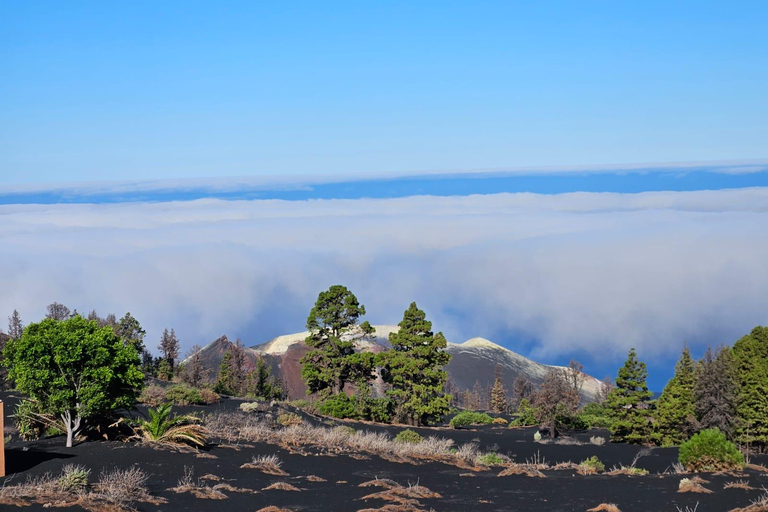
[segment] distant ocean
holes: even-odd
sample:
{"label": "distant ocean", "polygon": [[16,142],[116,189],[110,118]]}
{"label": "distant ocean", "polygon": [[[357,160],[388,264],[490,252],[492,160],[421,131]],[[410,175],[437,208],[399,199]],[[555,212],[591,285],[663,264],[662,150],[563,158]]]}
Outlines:
{"label": "distant ocean", "polygon": [[292,201],[323,199],[396,198],[421,195],[444,196],[461,196],[479,194],[516,193],[556,194],[574,192],[638,193],[642,192],[714,190],[755,187],[768,187],[768,165],[736,166],[664,167],[557,172],[489,172],[430,174],[368,178],[360,177],[269,178],[265,177],[226,178],[202,180],[149,181],[33,186],[0,187],[0,204],[64,204],[187,201],[208,198],[227,200],[270,199]]}

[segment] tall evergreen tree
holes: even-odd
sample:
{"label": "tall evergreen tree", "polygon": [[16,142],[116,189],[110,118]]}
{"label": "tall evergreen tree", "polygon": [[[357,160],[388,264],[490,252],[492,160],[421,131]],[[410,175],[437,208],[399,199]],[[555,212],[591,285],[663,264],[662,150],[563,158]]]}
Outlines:
{"label": "tall evergreen tree", "polygon": [[426,314],[413,302],[405,312],[399,326],[399,331],[390,334],[389,339],[392,348],[381,356],[383,380],[391,387],[386,393],[394,400],[396,412],[399,420],[418,425],[427,424],[439,419],[448,412],[451,397],[443,393],[447,378],[447,373],[443,368],[452,358],[445,350],[447,343],[442,333],[433,334],[432,323],[426,320]]}
{"label": "tall evergreen tree", "polygon": [[503,382],[501,366],[497,364],[495,367],[495,377],[493,386],[491,390],[490,403],[490,408],[493,412],[500,413],[506,413],[508,408],[506,390]]}
{"label": "tall evergreen tree", "polygon": [[220,364],[218,376],[214,386],[214,390],[216,393],[228,395],[237,395],[237,390],[236,392],[233,376],[232,353],[228,350],[224,355]]}
{"label": "tall evergreen tree", "polygon": [[730,348],[722,345],[714,354],[709,347],[696,368],[696,377],[694,387],[695,408],[700,430],[717,428],[724,433],[729,439],[733,440],[735,435],[737,419],[736,408],[736,402],[738,383],[735,366]]}
{"label": "tall evergreen tree", "polygon": [[644,443],[650,441],[651,427],[651,416],[648,403],[652,395],[646,385],[647,369],[645,363],[639,361],[634,348],[632,348],[625,363],[619,370],[615,383],[615,387],[610,393],[608,399],[608,406],[613,423],[610,429],[612,440],[621,442],[638,443]]}
{"label": "tall evergreen tree", "polygon": [[284,393],[282,385],[272,376],[270,367],[261,356],[256,363],[256,367],[248,374],[247,381],[247,391],[249,395],[262,399],[269,400],[282,398]]}
{"label": "tall evergreen tree", "polygon": [[9,329],[8,334],[10,338],[16,340],[20,338],[23,332],[23,324],[18,311],[14,308],[13,314],[8,318],[9,322]]}
{"label": "tall evergreen tree", "polygon": [[740,443],[749,444],[756,444],[762,447],[768,445],[768,327],[757,326],[753,329],[750,334],[743,337],[736,342],[733,347],[733,353],[738,381],[737,412],[739,423],[737,430],[737,439]]}
{"label": "tall evergreen tree", "polygon": [[365,308],[345,286],[333,285],[326,291],[321,292],[307,319],[307,327],[309,335],[304,342],[312,349],[302,359],[302,376],[308,388],[308,393],[335,394],[342,392],[347,382],[354,383],[369,382],[373,377],[374,366],[372,353],[354,353],[354,338],[369,336],[375,332],[367,321],[358,325],[359,318],[365,314]]}
{"label": "tall evergreen tree", "polygon": [[663,446],[678,445],[687,440],[693,433],[695,426],[695,404],[693,391],[695,378],[695,365],[687,345],[683,350],[675,369],[675,373],[666,386],[659,399],[657,405],[655,431],[653,435],[655,441]]}
{"label": "tall evergreen tree", "polygon": [[164,359],[167,363],[169,365],[171,374],[173,373],[176,360],[179,354],[179,346],[180,344],[173,328],[169,332],[167,328],[165,328],[161,337],[158,349],[162,354]]}

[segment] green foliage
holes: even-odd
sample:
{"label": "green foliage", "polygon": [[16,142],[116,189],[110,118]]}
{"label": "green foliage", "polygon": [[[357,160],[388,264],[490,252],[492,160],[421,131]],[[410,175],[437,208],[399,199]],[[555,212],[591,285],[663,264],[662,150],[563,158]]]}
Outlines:
{"label": "green foliage", "polygon": [[744,458],[735,445],[727,440],[726,436],[718,429],[707,429],[696,434],[680,446],[679,453],[679,461],[690,471],[717,471],[743,468]]}
{"label": "green foliage", "polygon": [[169,381],[173,378],[173,370],[171,365],[168,360],[164,359],[160,359],[157,365],[156,373],[158,378],[162,380]]}
{"label": "green foliage", "polygon": [[666,386],[657,403],[655,430],[652,435],[656,443],[665,446],[678,445],[689,438],[694,429],[695,417],[695,405],[693,391],[695,379],[695,366],[690,354],[689,348],[685,347],[676,366],[675,374]]}
{"label": "green foliage", "polygon": [[294,413],[285,413],[279,415],[276,420],[279,425],[286,427],[295,425],[299,425],[303,423],[301,417]]}
{"label": "green foliage", "polygon": [[612,420],[609,408],[596,402],[592,402],[585,405],[582,409],[579,417],[582,422],[587,425],[587,428],[610,428],[612,424]]}
{"label": "green foliage", "polygon": [[17,389],[39,403],[41,412],[62,417],[67,429],[67,446],[71,446],[74,437],[89,419],[112,412],[117,409],[130,407],[134,403],[144,377],[139,368],[139,358],[136,349],[131,344],[126,344],[108,327],[101,327],[94,321],[88,321],[79,316],[60,321],[49,319],[29,325],[18,340],[9,340],[4,351],[4,363],[9,367],[9,376],[16,384]]}
{"label": "green foliage", "polygon": [[88,484],[88,478],[90,474],[90,470],[81,465],[66,464],[62,469],[61,475],[59,477],[56,482],[59,489],[64,492],[73,493],[84,490]]}
{"label": "green foliage", "polygon": [[649,403],[652,393],[648,390],[646,382],[647,370],[645,363],[638,361],[634,347],[629,353],[624,366],[620,368],[615,383],[616,387],[609,393],[607,404],[612,422],[610,428],[612,441],[634,443],[645,443],[650,440],[651,432],[651,416]]}
{"label": "green foliage", "polygon": [[510,422],[510,426],[530,426],[538,424],[536,417],[536,409],[530,405],[529,399],[523,398],[519,403],[517,412],[514,420]]}
{"label": "green foliage", "polygon": [[603,472],[605,469],[605,465],[599,460],[597,456],[593,456],[579,463],[580,468],[586,472],[590,473]]}
{"label": "green foliage", "polygon": [[191,405],[202,405],[205,403],[199,389],[187,386],[182,384],[178,384],[167,388],[165,394],[166,400],[174,405],[186,406]]}
{"label": "green foliage", "polygon": [[155,409],[149,409],[149,420],[140,419],[136,421],[136,430],[138,435],[147,441],[165,443],[188,444],[200,447],[205,446],[207,438],[207,431],[199,424],[199,419],[193,416],[183,416],[171,415],[172,404],[165,404]]}
{"label": "green foliage", "polygon": [[407,429],[399,432],[394,439],[397,442],[407,443],[414,444],[418,444],[424,440],[423,436],[412,430]]}
{"label": "green foliage", "polygon": [[214,387],[214,391],[220,394],[231,395],[237,395],[236,385],[233,381],[232,356],[231,351],[227,351],[224,355],[220,364],[218,377]]}
{"label": "green foliage", "polygon": [[40,404],[33,400],[26,399],[19,402],[13,415],[19,435],[23,440],[36,440],[45,433],[54,430],[61,430],[62,424],[61,419],[49,414],[45,414],[40,408]]}
{"label": "green foliage", "polygon": [[311,414],[317,414],[319,411],[318,404],[312,401],[304,399],[299,399],[290,402],[290,405],[294,407],[302,410]]}
{"label": "green foliage", "polygon": [[477,462],[483,465],[488,466],[501,465],[506,461],[497,454],[498,453],[491,452],[483,455],[477,458]]}
{"label": "green foliage", "polygon": [[492,417],[485,413],[470,411],[462,411],[452,418],[449,423],[451,427],[456,428],[475,425],[485,425],[490,424],[494,421]]}
{"label": "green foliage", "polygon": [[284,390],[280,384],[271,374],[271,369],[262,357],[257,360],[255,369],[248,374],[247,379],[247,394],[258,399],[265,400],[278,400],[283,398],[284,394]]}
{"label": "green foliage", "polygon": [[732,350],[738,382],[737,403],[736,411],[739,421],[736,432],[738,441],[745,444],[757,444],[763,446],[768,445],[768,327],[757,326],[753,329],[750,334],[739,339],[734,345]]}
{"label": "green foliage", "polygon": [[344,385],[348,382],[369,382],[373,377],[373,354],[355,354],[353,338],[363,336],[370,336],[374,329],[366,322],[358,326],[357,322],[360,316],[365,315],[365,309],[345,286],[335,285],[320,294],[307,319],[307,328],[310,333],[304,342],[312,349],[302,359],[302,377],[307,385],[309,393],[338,394],[344,390]]}
{"label": "green foliage", "polygon": [[318,403],[318,409],[320,413],[324,415],[342,419],[357,419],[358,417],[357,405],[354,399],[351,398],[344,393],[338,393],[340,394],[333,395]]}
{"label": "green foliage", "polygon": [[381,373],[384,380],[390,387],[387,392],[394,402],[399,420],[418,425],[439,421],[449,411],[451,396],[443,394],[448,374],[443,368],[450,360],[451,356],[445,350],[447,343],[442,333],[433,334],[431,322],[427,321],[425,313],[413,302],[404,313],[398,332],[391,333],[389,337],[391,349],[380,355]]}

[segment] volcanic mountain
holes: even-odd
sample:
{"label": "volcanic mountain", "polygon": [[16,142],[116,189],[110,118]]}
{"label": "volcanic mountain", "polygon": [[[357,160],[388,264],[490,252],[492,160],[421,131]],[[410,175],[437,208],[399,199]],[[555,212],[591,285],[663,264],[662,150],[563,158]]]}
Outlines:
{"label": "volcanic mountain", "polygon": [[[448,343],[446,350],[453,357],[445,369],[458,390],[472,389],[477,382],[483,388],[489,388],[493,383],[496,365],[500,367],[505,386],[511,391],[515,379],[521,374],[537,386],[551,368],[559,368],[536,362],[483,338],[473,338],[460,344]],[[301,332],[277,337],[267,342],[246,348],[246,357],[250,366],[255,365],[257,358],[264,358],[273,370],[273,374],[283,380],[289,399],[306,398],[306,387],[301,377],[300,359],[310,350],[304,342],[309,333]],[[204,347],[198,353],[205,367],[211,371],[211,380],[216,378],[221,360],[232,344],[225,335]],[[376,353],[387,350],[389,334],[397,331],[400,327],[389,325],[374,325],[375,333],[372,338],[355,341],[356,350]],[[601,385],[599,380],[586,374],[581,396],[586,401],[593,401]],[[375,382],[374,389],[379,395],[383,390],[383,383]]]}

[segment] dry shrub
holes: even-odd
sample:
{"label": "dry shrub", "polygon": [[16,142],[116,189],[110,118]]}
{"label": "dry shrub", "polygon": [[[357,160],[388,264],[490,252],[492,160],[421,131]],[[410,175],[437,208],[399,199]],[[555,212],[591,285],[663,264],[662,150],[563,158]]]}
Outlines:
{"label": "dry shrub", "polygon": [[648,475],[649,471],[642,468],[638,468],[633,466],[624,466],[622,465],[617,467],[615,466],[604,474],[614,476],[620,475],[635,476],[643,476]]}
{"label": "dry shrub", "polygon": [[724,489],[728,489],[733,488],[745,490],[755,490],[755,488],[749,485],[748,481],[742,480],[728,482],[724,485]]}
{"label": "dry shrub", "polygon": [[207,480],[211,481],[218,482],[222,481],[222,478],[216,475],[211,474],[207,474],[200,477],[200,480]]}
{"label": "dry shrub", "polygon": [[277,482],[266,487],[262,489],[263,491],[268,490],[275,490],[294,491],[299,492],[302,490],[289,483],[280,481],[282,482]]}
{"label": "dry shrub", "polygon": [[166,392],[164,388],[155,384],[151,384],[143,389],[138,399],[140,403],[153,407],[157,407],[167,402],[166,397]]}
{"label": "dry shrub", "polygon": [[310,476],[306,476],[305,479],[312,482],[327,482],[327,480],[323,478],[313,475],[308,475]]}
{"label": "dry shrub", "polygon": [[597,446],[601,446],[605,444],[606,441],[604,437],[597,436],[593,436],[591,437],[590,438],[590,443]]}
{"label": "dry shrub", "polygon": [[602,503],[597,506],[593,508],[587,510],[587,512],[621,512],[621,510],[614,504]]}
{"label": "dry shrub", "polygon": [[748,463],[743,467],[746,469],[750,469],[755,471],[768,473],[768,467],[761,465],[753,463]]}
{"label": "dry shrub", "polygon": [[364,496],[362,500],[376,499],[390,501],[403,506],[417,507],[424,506],[417,500],[424,499],[430,499],[443,498],[440,494],[432,491],[424,486],[416,485],[406,487],[395,484],[398,487],[392,487],[386,490]]}
{"label": "dry shrub", "polygon": [[365,482],[359,485],[359,487],[382,487],[386,489],[391,489],[403,487],[400,484],[393,480],[389,479],[380,479],[376,478],[376,479]]}
{"label": "dry shrub", "polygon": [[144,471],[135,466],[128,469],[121,469],[105,470],[101,472],[98,482],[94,486],[94,492],[97,497],[113,504],[127,507],[134,502],[138,502],[159,503],[158,499],[151,496],[146,485],[149,477]]}
{"label": "dry shrub", "polygon": [[268,506],[255,511],[258,512],[294,512],[291,510],[286,508],[282,508],[274,506]]}
{"label": "dry shrub", "polygon": [[[767,492],[752,502],[749,506],[742,508],[734,509],[729,512],[768,512],[768,490]],[[762,489],[765,490],[765,488]]]}
{"label": "dry shrub", "polygon": [[527,465],[516,464],[512,464],[496,476],[500,477],[516,475],[521,475],[530,477],[545,478],[546,476],[538,469],[534,467]]}
{"label": "dry shrub", "polygon": [[282,461],[275,455],[271,455],[265,456],[254,457],[250,463],[246,463],[240,466],[240,468],[249,469],[256,469],[261,471],[266,474],[278,476],[286,476],[289,474],[281,469]]}
{"label": "dry shrub", "polygon": [[568,462],[560,462],[554,465],[551,469],[556,470],[577,470],[580,466],[570,461],[566,461]]}
{"label": "dry shrub", "polygon": [[685,478],[680,481],[678,491],[680,493],[702,493],[709,494],[714,492],[702,486],[701,483],[708,483],[704,480],[695,478],[691,479]]}
{"label": "dry shrub", "polygon": [[358,512],[431,512],[412,505],[398,504],[387,504],[382,507],[378,508],[368,508],[359,510]]}
{"label": "dry shrub", "polygon": [[201,499],[222,500],[229,498],[220,491],[210,487],[206,484],[202,478],[194,480],[194,469],[190,466],[185,466],[185,472],[183,477],[178,480],[177,486],[167,490],[179,493],[191,493],[196,497]]}
{"label": "dry shrub", "polygon": [[202,402],[206,405],[212,405],[220,402],[220,395],[211,390],[206,388],[203,388],[199,390]]}
{"label": "dry shrub", "polygon": [[253,494],[257,494],[259,492],[252,489],[236,487],[226,483],[220,483],[214,486],[213,485],[213,490],[218,491],[227,491],[239,493]]}
{"label": "dry shrub", "polygon": [[219,458],[215,455],[208,453],[204,452],[200,452],[195,455],[196,458],[209,459],[217,459]]}

